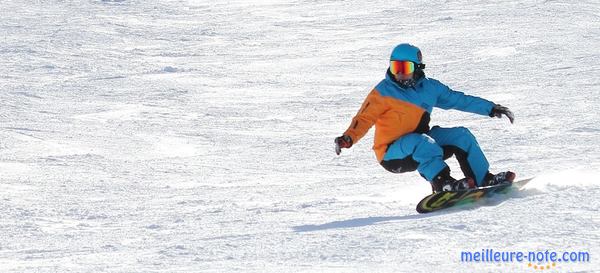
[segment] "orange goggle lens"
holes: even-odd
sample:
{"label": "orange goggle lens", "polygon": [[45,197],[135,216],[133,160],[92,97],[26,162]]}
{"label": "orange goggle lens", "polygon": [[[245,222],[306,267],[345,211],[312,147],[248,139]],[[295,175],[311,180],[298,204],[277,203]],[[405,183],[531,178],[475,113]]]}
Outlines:
{"label": "orange goggle lens", "polygon": [[391,73],[395,75],[399,74],[403,74],[407,75],[415,72],[415,65],[413,62],[409,61],[391,61],[390,64],[390,69]]}

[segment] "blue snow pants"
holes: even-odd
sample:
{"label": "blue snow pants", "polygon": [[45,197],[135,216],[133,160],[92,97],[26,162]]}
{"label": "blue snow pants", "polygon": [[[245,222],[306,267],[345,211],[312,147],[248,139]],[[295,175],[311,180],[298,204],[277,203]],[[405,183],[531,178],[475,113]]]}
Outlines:
{"label": "blue snow pants", "polygon": [[389,171],[398,173],[418,170],[421,175],[426,179],[431,182],[437,174],[445,168],[448,167],[444,160],[455,155],[465,176],[473,178],[479,187],[483,184],[483,180],[489,169],[489,164],[475,138],[468,129],[463,127],[445,128],[435,126],[426,134],[411,133],[400,138],[391,144],[388,148],[381,164]]}

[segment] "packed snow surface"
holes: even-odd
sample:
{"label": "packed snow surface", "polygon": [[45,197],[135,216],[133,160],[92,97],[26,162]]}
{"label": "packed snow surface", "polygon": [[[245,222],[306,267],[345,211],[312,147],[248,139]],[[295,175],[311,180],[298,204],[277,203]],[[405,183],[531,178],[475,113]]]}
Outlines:
{"label": "packed snow surface", "polygon": [[[0,1],[0,266],[0,272],[540,272],[547,265],[545,272],[600,272],[600,106],[600,2],[595,0],[451,1],[115,1],[15,1]],[[417,215],[415,205],[431,188],[417,173],[391,174],[379,166],[371,149],[373,132],[337,157],[333,151],[333,139],[345,130],[367,94],[384,75],[392,47],[406,41],[421,47],[428,74],[453,88],[510,107],[517,117],[513,126],[507,120],[438,109],[432,114],[432,125],[465,126],[473,132],[491,162],[491,171],[515,170],[519,178],[536,177],[524,189],[478,203],[431,214]],[[581,251],[591,254],[588,262],[531,263],[461,262],[461,251]],[[454,176],[462,176],[454,159],[450,160]]]}

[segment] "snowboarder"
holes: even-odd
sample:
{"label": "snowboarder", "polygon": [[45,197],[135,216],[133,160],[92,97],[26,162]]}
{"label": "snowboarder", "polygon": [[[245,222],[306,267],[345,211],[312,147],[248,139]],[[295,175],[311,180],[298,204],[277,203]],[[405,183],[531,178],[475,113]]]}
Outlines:
{"label": "snowboarder", "polygon": [[[336,152],[339,156],[342,148],[349,148],[360,140],[374,124],[376,128],[373,146],[377,159],[386,170],[395,173],[411,172],[417,170],[432,186],[433,192],[446,191],[454,191],[469,188],[493,185],[506,181],[514,181],[515,174],[509,171],[501,172],[495,175],[489,172],[489,164],[475,138],[468,129],[463,127],[445,128],[438,126],[429,127],[430,115],[434,107],[445,109],[452,109],[500,118],[504,115],[513,123],[514,115],[508,108],[484,99],[453,90],[435,79],[426,77],[424,71],[425,67],[420,49],[410,44],[403,43],[395,47],[391,53],[390,64],[384,79],[380,81],[368,95],[347,130],[340,136],[335,138]],[[450,174],[450,169],[444,161],[454,155],[458,161],[465,178],[456,181]]]}

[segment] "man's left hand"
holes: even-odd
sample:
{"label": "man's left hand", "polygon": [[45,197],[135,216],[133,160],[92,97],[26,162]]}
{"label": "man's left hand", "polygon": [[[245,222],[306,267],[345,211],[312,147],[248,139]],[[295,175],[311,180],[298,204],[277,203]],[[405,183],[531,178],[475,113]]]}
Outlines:
{"label": "man's left hand", "polygon": [[503,114],[504,115],[510,120],[511,124],[514,123],[514,114],[508,109],[510,108],[497,104],[496,104],[492,109],[490,113],[490,117],[494,117],[501,118]]}

